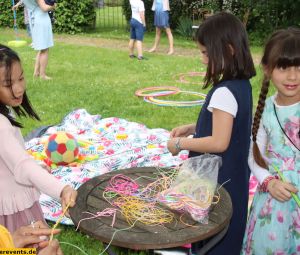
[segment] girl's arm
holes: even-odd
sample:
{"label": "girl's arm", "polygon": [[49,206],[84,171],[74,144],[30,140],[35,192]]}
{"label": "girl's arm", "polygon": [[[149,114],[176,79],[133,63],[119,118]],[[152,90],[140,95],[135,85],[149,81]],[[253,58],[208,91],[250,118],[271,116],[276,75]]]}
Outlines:
{"label": "girl's arm", "polygon": [[[202,153],[215,153],[224,152],[227,148],[229,146],[233,124],[233,120],[237,113],[238,109],[238,105],[236,100],[234,96],[230,90],[225,87],[219,88],[213,93],[207,108],[212,114],[212,135],[207,137],[199,138],[178,138],[168,143],[168,148],[174,156],[181,150],[184,149]],[[193,128],[195,129],[195,124]],[[171,134],[173,134],[173,130]]]}
{"label": "girl's arm", "polygon": [[186,138],[188,137],[174,138],[170,139],[168,143],[168,148],[173,155],[177,155],[179,151],[177,147],[181,150],[188,150],[203,153],[217,153],[224,152],[228,147],[230,142],[233,124],[233,117],[230,113],[214,108],[212,113],[213,117],[212,131],[212,135],[207,137],[199,138]]}
{"label": "girl's arm", "polygon": [[217,153],[224,152],[228,147],[230,142],[233,124],[233,119],[234,119],[232,115],[224,111],[217,109],[213,109],[213,118],[212,132],[212,136],[205,137],[201,138],[192,138],[194,139],[187,138],[183,139],[182,144],[182,149],[188,149],[192,151],[203,153]]}
{"label": "girl's arm", "polygon": [[44,0],[36,0],[37,3],[42,11],[46,12],[51,11],[55,9],[55,4],[52,6],[46,4]]}
{"label": "girl's arm", "polygon": [[[260,184],[267,180],[267,189],[271,196],[281,202],[288,201],[291,197],[291,192],[295,193],[299,192],[297,188],[291,184],[287,182],[282,182],[284,181],[276,179],[266,180],[271,174],[268,169],[259,166],[255,161],[253,155],[253,143],[251,143],[249,154],[248,163],[251,171],[257,179]],[[268,139],[267,134],[261,122],[260,123],[256,139],[256,142],[259,148],[261,154],[263,158],[267,159],[266,153],[267,145],[267,141]]]}
{"label": "girl's arm", "polygon": [[193,135],[195,133],[196,125],[197,124],[187,124],[189,125],[185,125],[174,128],[170,133],[170,138],[183,137],[188,137],[189,135]]}
{"label": "girl's arm", "polygon": [[[271,176],[270,172],[266,169],[261,167],[255,162],[253,154],[253,142],[251,141],[250,149],[249,151],[248,164],[251,171],[261,185],[265,179],[270,176]],[[263,127],[262,122],[260,122],[260,125],[257,133],[256,142],[263,158],[266,158],[265,151],[266,153],[267,138],[267,134],[264,128]]]}
{"label": "girl's arm", "polygon": [[0,128],[0,139],[1,143],[0,150],[0,156],[5,165],[14,176],[15,180],[19,183],[23,185],[35,186],[39,190],[48,195],[55,198],[59,199],[62,191],[63,191],[65,184],[62,183],[52,175],[48,173],[45,169],[38,165],[32,157],[30,157],[24,147],[23,141],[16,136],[14,132],[17,132],[11,125],[7,119],[3,121],[4,117],[0,118],[1,125]]}
{"label": "girl's arm", "polygon": [[71,186],[62,183],[55,177],[47,172],[44,168],[37,164],[33,158],[29,156],[27,152],[24,147],[24,144],[22,140],[17,138],[14,133],[15,131],[10,124],[10,128],[6,128],[0,125],[0,139],[1,143],[0,150],[0,156],[4,162],[6,167],[9,169],[14,176],[16,182],[22,185],[34,186],[38,190],[54,198],[61,200],[63,211],[68,204],[72,208],[75,204],[77,193]]}

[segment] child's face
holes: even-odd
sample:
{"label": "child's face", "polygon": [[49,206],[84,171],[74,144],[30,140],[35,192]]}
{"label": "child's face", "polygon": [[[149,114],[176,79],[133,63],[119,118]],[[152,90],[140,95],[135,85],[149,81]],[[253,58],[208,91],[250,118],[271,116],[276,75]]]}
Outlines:
{"label": "child's face", "polygon": [[6,73],[6,68],[1,66],[0,71],[0,102],[8,106],[12,106],[14,107],[18,106],[22,103],[23,97],[23,95],[25,91],[25,81],[22,68],[20,63],[15,61],[12,65],[11,72],[11,85],[9,80],[7,80]]}
{"label": "child's face", "polygon": [[209,59],[207,53],[206,47],[203,45],[199,43],[198,42],[198,46],[200,50],[201,54],[201,60],[204,65],[208,65]]}
{"label": "child's face", "polygon": [[297,67],[293,66],[291,67],[283,68],[279,68],[275,67],[272,73],[271,78],[274,85],[277,88],[279,96],[288,103],[294,103],[299,101],[300,99],[300,68],[299,66]]}

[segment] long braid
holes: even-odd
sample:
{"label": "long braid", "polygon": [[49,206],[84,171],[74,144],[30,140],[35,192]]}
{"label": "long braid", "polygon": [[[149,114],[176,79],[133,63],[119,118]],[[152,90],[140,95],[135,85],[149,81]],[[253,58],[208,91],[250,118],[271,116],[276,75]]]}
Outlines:
{"label": "long braid", "polygon": [[268,169],[267,165],[262,156],[258,146],[256,142],[257,135],[260,124],[261,119],[265,104],[265,101],[268,93],[270,82],[270,81],[265,75],[262,83],[262,87],[260,92],[259,99],[254,118],[252,128],[253,151],[253,153],[254,159],[258,165],[262,167]]}

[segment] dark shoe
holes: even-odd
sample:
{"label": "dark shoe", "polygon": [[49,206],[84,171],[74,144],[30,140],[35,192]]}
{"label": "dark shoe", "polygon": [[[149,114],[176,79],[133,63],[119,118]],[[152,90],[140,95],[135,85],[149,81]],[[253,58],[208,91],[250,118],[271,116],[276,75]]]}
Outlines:
{"label": "dark shoe", "polygon": [[136,56],[132,54],[133,55],[129,55],[130,58],[136,58]]}
{"label": "dark shoe", "polygon": [[139,60],[149,60],[147,58],[143,56],[139,56],[138,59]]}

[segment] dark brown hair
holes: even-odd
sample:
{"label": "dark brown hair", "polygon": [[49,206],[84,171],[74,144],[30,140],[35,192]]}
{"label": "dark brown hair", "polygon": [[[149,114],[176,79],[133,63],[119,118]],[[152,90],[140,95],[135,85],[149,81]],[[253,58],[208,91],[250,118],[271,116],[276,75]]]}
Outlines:
{"label": "dark brown hair", "polygon": [[276,68],[285,68],[293,66],[300,66],[300,29],[296,28],[289,28],[276,31],[272,34],[265,46],[262,61],[263,68],[265,69],[262,85],[259,97],[258,103],[254,117],[252,129],[253,151],[254,159],[258,165],[264,168],[268,168],[266,163],[262,157],[256,142],[256,138],[265,104],[266,97],[268,93],[270,83],[271,75],[275,67]]}
{"label": "dark brown hair", "polygon": [[240,79],[249,79],[256,75],[254,64],[251,55],[249,47],[247,34],[244,26],[240,20],[232,14],[225,12],[220,12],[206,19],[199,27],[196,34],[196,38],[197,42],[206,47],[208,58],[209,60],[205,80],[204,88],[207,88],[210,84],[215,85],[223,80]]}
{"label": "dark brown hair", "polygon": [[[4,67],[5,69],[5,77],[0,77],[0,80],[6,80],[11,87],[12,94],[13,94],[11,80],[11,73],[12,65],[17,62],[21,63],[21,61],[16,52],[6,46],[0,44],[0,68]],[[40,120],[39,116],[37,114],[32,107],[30,102],[27,96],[26,91],[23,96],[23,100],[20,106],[14,107],[12,107],[15,112],[18,116],[28,116],[35,119]],[[22,127],[22,125],[18,122],[10,115],[10,111],[8,107],[4,104],[0,102],[0,113],[7,117],[13,126]]]}

